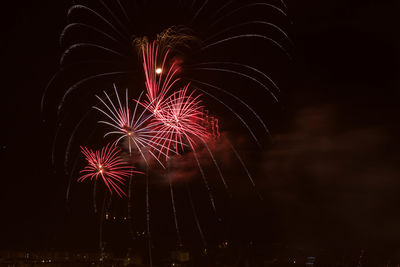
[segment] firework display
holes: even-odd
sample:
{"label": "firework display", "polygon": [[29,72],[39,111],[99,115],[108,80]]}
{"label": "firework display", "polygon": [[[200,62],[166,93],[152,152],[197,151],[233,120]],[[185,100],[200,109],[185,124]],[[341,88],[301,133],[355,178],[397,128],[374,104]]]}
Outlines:
{"label": "firework display", "polygon": [[[42,111],[51,108],[46,100],[51,96],[58,101],[56,108],[59,120],[56,132],[69,131],[67,145],[63,145],[56,133],[53,149],[53,161],[59,151],[64,152],[64,164],[73,178],[75,174],[75,167],[79,165],[79,157],[71,157],[75,152],[74,144],[82,125],[94,121],[92,111],[97,111],[95,116],[102,116],[97,121],[101,127],[94,129],[106,140],[113,140],[97,152],[82,146],[82,150],[88,165],[82,169],[79,181],[101,179],[108,190],[123,198],[127,195],[125,181],[129,178],[128,204],[131,202],[131,185],[135,168],[141,168],[146,177],[145,188],[146,202],[147,236],[150,241],[150,215],[149,190],[150,170],[167,176],[178,243],[182,244],[177,217],[173,181],[167,172],[173,172],[174,161],[192,157],[195,168],[202,178],[213,210],[217,213],[217,207],[210,184],[203,167],[204,158],[210,159],[220,177],[226,190],[229,186],[218,163],[219,159],[215,150],[222,138],[223,127],[219,116],[210,107],[217,105],[224,110],[247,131],[249,137],[259,144],[259,137],[248,117],[257,121],[267,133],[269,131],[262,117],[240,94],[238,90],[230,90],[224,83],[224,75],[233,81],[240,80],[252,85],[250,89],[262,93],[273,101],[278,101],[279,89],[274,81],[258,67],[247,64],[236,57],[240,51],[249,51],[249,46],[260,41],[265,48],[280,52],[285,58],[290,41],[284,29],[265,18],[270,14],[286,16],[284,3],[279,1],[275,4],[231,1],[222,5],[200,1],[171,3],[169,8],[179,8],[184,15],[180,21],[164,19],[169,22],[160,30],[148,30],[143,24],[151,19],[151,14],[143,11],[154,8],[151,3],[136,3],[135,9],[130,1],[105,1],[99,0],[89,4],[84,1],[77,1],[68,11],[69,23],[62,32],[60,42],[64,51],[61,57],[61,69],[48,84],[42,99]],[[225,26],[230,18],[248,13],[258,9],[264,11],[263,16],[249,17],[233,25]],[[255,182],[239,153],[230,142],[226,141],[231,152],[239,161],[252,185],[255,186]],[[205,247],[206,243],[190,191],[187,192],[197,227]],[[77,118],[69,112],[74,102],[90,103]],[[70,130],[63,122],[67,120],[75,122]],[[239,42],[249,40],[246,47]],[[65,81],[67,72],[72,77]],[[222,47],[224,53],[216,53]],[[151,245],[149,240],[149,252],[151,256]],[[121,90],[123,83],[126,91]],[[226,45],[234,48],[225,49]]]}

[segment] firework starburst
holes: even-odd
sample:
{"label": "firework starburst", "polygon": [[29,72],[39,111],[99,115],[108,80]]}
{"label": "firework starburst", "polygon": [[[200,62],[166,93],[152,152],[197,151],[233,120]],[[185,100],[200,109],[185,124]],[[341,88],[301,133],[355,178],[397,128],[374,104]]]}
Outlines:
{"label": "firework starburst", "polygon": [[155,139],[163,139],[163,147],[174,148],[176,153],[178,153],[178,148],[184,149],[184,145],[187,144],[193,150],[195,149],[197,138],[203,142],[209,135],[205,126],[204,125],[204,109],[199,98],[201,95],[194,96],[194,92],[188,93],[189,84],[182,89],[172,94],[166,101],[164,106],[160,107],[159,111],[155,115],[155,121],[157,122],[154,127],[159,133],[156,135]]}
{"label": "firework starburst", "polygon": [[115,192],[121,197],[126,195],[121,186],[123,186],[125,182],[125,177],[135,172],[132,166],[128,165],[119,155],[120,149],[116,147],[109,143],[104,147],[100,150],[93,151],[93,150],[86,147],[81,147],[81,152],[85,155],[87,162],[87,166],[79,172],[83,175],[77,180],[80,182],[90,178],[90,180],[101,178],[108,189],[111,193]]}

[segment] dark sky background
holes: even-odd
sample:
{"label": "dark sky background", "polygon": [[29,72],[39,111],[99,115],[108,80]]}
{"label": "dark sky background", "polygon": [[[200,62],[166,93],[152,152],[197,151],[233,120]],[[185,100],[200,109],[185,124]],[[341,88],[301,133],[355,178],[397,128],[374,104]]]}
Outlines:
{"label": "dark sky background", "polygon": [[[264,196],[263,202],[256,201],[242,192],[237,199],[236,219],[233,228],[244,233],[230,235],[240,240],[253,238],[257,236],[264,242],[309,246],[362,247],[387,245],[397,247],[400,241],[400,198],[399,121],[400,55],[399,6],[393,1],[376,0],[352,1],[316,0],[288,1],[288,11],[293,24],[289,32],[295,44],[292,61],[283,71],[278,79],[283,91],[281,104],[271,120],[272,139],[264,151],[256,155],[257,183]],[[97,222],[93,216],[88,216],[90,197],[77,198],[79,209],[72,211],[65,204],[66,177],[51,168],[50,155],[53,127],[42,123],[40,111],[40,98],[46,84],[57,69],[60,53],[58,37],[65,24],[69,1],[19,1],[2,8],[1,54],[2,66],[2,132],[1,145],[0,248],[96,247]]]}

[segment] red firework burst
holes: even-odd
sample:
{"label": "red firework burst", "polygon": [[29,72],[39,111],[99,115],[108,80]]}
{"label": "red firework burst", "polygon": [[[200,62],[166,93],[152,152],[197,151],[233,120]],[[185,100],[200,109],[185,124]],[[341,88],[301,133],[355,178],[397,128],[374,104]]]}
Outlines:
{"label": "red firework burst", "polygon": [[92,151],[94,150],[81,146],[81,152],[85,155],[88,165],[79,173],[85,173],[78,179],[79,183],[89,178],[91,179],[89,180],[98,179],[100,176],[111,193],[114,191],[121,197],[126,195],[120,186],[123,186],[125,181],[125,177],[133,173],[139,173],[133,170],[132,171],[133,167],[128,165],[118,154],[120,151],[120,149],[110,144],[108,144],[100,150]]}
{"label": "red firework burst", "polygon": [[173,149],[178,153],[178,148],[181,147],[183,151],[185,143],[194,150],[196,145],[196,141],[199,140],[203,143],[209,136],[209,134],[206,127],[204,109],[199,99],[200,95],[194,96],[194,92],[188,94],[189,83],[182,89],[172,94],[159,109],[155,118],[154,126],[152,127],[158,132],[154,138],[158,143],[162,144],[162,148],[168,148],[166,154]]}

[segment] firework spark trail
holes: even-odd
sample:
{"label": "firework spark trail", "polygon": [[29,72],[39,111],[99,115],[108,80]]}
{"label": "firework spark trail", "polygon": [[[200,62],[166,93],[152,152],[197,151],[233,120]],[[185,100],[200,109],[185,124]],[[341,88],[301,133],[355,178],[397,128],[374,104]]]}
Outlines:
{"label": "firework spark trail", "polygon": [[[113,26],[111,22],[110,22],[103,16],[97,12],[90,8],[86,6],[82,5],[73,5],[68,11],[68,12],[67,16],[70,17],[73,11],[74,12],[76,10],[84,10],[94,15],[100,19],[110,27],[114,32],[115,33],[121,37],[121,40],[127,40],[127,36],[123,35],[120,31]],[[129,42],[129,39],[128,40]]]}
{"label": "firework spark trail", "polygon": [[224,5],[219,8],[212,16],[213,20],[216,16],[217,18],[217,16],[222,10],[226,8],[234,2],[233,0],[232,0],[230,1],[229,1]]}
{"label": "firework spark trail", "polygon": [[100,50],[101,50],[110,54],[115,55],[121,58],[121,59],[125,59],[125,58],[124,54],[109,48],[103,46],[90,43],[76,43],[78,44],[74,44],[68,47],[62,55],[60,61],[60,65],[64,65],[65,62],[64,62],[68,56],[70,54],[75,50],[89,48],[94,48]]}
{"label": "firework spark trail", "polygon": [[112,203],[113,199],[111,195],[110,195],[107,208],[107,210],[108,212],[111,208]]}
{"label": "firework spark trail", "polygon": [[[240,98],[237,96],[224,89],[208,83],[203,82],[193,79],[189,79],[190,81],[201,84],[206,86],[220,91],[232,97],[246,107],[254,115],[264,128],[267,134],[269,135],[270,133],[265,123],[257,112],[254,111],[254,109]],[[234,109],[232,109],[221,101],[221,100],[218,99],[219,102],[224,104],[226,107],[232,111]],[[254,135],[250,129],[251,128],[247,127],[247,124],[245,124],[246,126],[250,131],[252,135],[253,137]],[[235,112],[232,112],[237,116],[239,116],[235,114]],[[212,98],[216,99],[215,97]],[[257,139],[256,142],[258,143]]]}
{"label": "firework spark trail", "polygon": [[146,177],[146,195],[145,199],[146,203],[146,224],[148,243],[149,262],[150,267],[152,267],[152,245],[150,227],[150,212],[149,193],[149,185],[148,172],[148,168],[147,166]]}
{"label": "firework spark trail", "polygon": [[119,45],[119,41],[112,36],[101,30],[91,25],[90,25],[83,23],[70,23],[65,27],[60,35],[59,42],[61,47],[63,47],[65,42],[65,39],[68,33],[69,32],[75,30],[75,28],[79,28],[80,27],[89,29],[93,31],[102,35],[116,44]]}
{"label": "firework spark trail", "polygon": [[56,146],[58,138],[59,133],[60,134],[62,126],[62,123],[58,123],[56,129],[52,143],[51,160],[52,165],[54,166],[55,164],[56,152],[57,148]]}
{"label": "firework spark trail", "polygon": [[[56,81],[59,76],[65,72],[69,71],[78,67],[79,66],[88,64],[109,64],[113,65],[117,64],[113,61],[107,60],[83,60],[85,61],[72,62],[70,63],[66,66],[62,66],[58,72],[54,74],[50,80],[47,84],[42,94],[41,101],[41,113],[44,114],[45,112],[46,100],[49,92],[51,88]],[[74,84],[78,87],[81,85],[78,83],[84,80],[89,77],[87,77],[83,79]],[[121,74],[118,72],[114,72],[110,75],[117,73],[115,74]],[[100,76],[101,75],[106,74],[108,73],[100,73]],[[129,71],[128,73],[133,73],[133,71]],[[96,74],[94,78],[96,78],[98,74]],[[71,86],[72,87],[75,85]]]}
{"label": "firework spark trail", "polygon": [[240,28],[247,25],[262,25],[269,26],[275,29],[280,32],[291,45],[294,45],[293,41],[291,39],[285,31],[280,27],[273,23],[266,21],[250,21],[242,23],[241,23],[224,29],[205,39],[204,42],[211,40],[216,37],[222,35],[222,34],[238,28]]}
{"label": "firework spark trail", "polygon": [[207,247],[207,243],[202,229],[199,221],[198,217],[193,201],[190,189],[187,183],[185,183],[185,184],[187,191],[190,204],[195,221],[204,247]]}
{"label": "firework spark trail", "polygon": [[286,10],[287,8],[287,6],[284,0],[280,0],[281,3]]}
{"label": "firework spark trail", "polygon": [[107,192],[105,192],[104,197],[102,208],[102,209],[99,228],[99,247],[101,254],[101,258],[103,258],[103,227],[105,215],[106,205]]}
{"label": "firework spark trail", "polygon": [[[41,111],[42,115],[43,115],[45,111],[46,99],[49,92],[50,87],[56,79],[62,72],[63,74],[64,69],[62,68],[56,73],[55,73],[47,84],[42,94],[41,101]],[[44,116],[42,118],[43,121],[45,121]]]}
{"label": "firework spark trail", "polygon": [[182,241],[179,228],[177,217],[177,213],[175,203],[174,196],[174,192],[171,177],[168,178],[170,190],[171,203],[174,217],[174,221],[177,235],[177,242],[178,246],[180,246],[182,245]]}
{"label": "firework spark trail", "polygon": [[220,178],[222,181],[226,190],[229,192],[229,189],[225,179],[219,166],[211,150],[205,141],[204,144],[208,152],[209,153],[212,160],[219,174]]}
{"label": "firework spark trail", "polygon": [[96,198],[97,194],[97,179],[95,179],[93,186],[93,203],[94,213],[97,214],[97,196]]}
{"label": "firework spark trail", "polygon": [[110,8],[106,5],[104,1],[100,0],[99,0],[100,2],[105,8],[108,12],[113,18],[121,27],[121,29],[123,29],[125,33],[125,34],[129,36],[131,34],[129,30],[129,29],[126,28],[126,24],[125,26],[121,21]]}
{"label": "firework spark trail", "polygon": [[113,190],[121,197],[126,195],[120,186],[120,185],[124,185],[125,179],[124,177],[134,172],[131,166],[127,165],[117,154],[121,151],[119,149],[108,144],[100,150],[94,151],[89,149],[85,147],[81,147],[81,152],[85,155],[88,165],[79,173],[85,173],[78,179],[79,183],[89,178],[92,180],[101,177],[104,183],[112,194]]}
{"label": "firework spark trail", "polygon": [[72,143],[77,132],[83,122],[88,117],[91,112],[91,110],[89,110],[80,120],[76,125],[72,132],[70,136],[65,150],[64,163],[64,170],[68,175],[68,165],[70,153],[70,150],[72,146]]}
{"label": "firework spark trail", "polygon": [[205,186],[210,200],[211,205],[216,215],[217,213],[214,198],[212,194],[212,192],[209,185],[207,180],[203,169],[198,158],[197,154],[193,149],[193,154],[197,164],[203,180]]}
{"label": "firework spark trail", "polygon": [[67,98],[71,93],[79,88],[85,83],[90,82],[88,81],[94,80],[98,78],[103,78],[103,77],[129,74],[136,72],[134,71],[127,70],[125,71],[119,71],[102,73],[94,75],[92,75],[80,80],[72,85],[68,89],[64,94],[61,100],[58,105],[57,110],[57,114],[59,117],[61,113],[65,104]]}
{"label": "firework spark trail", "polygon": [[76,169],[78,164],[78,160],[76,159],[73,165],[72,171],[71,171],[68,183],[65,198],[66,196],[66,203],[69,203],[70,199],[70,195],[72,182],[73,181],[75,177],[73,175]]}
{"label": "firework spark trail", "polygon": [[123,13],[126,19],[131,26],[132,22],[127,13],[125,8],[122,4],[120,0],[117,0],[117,2],[119,5],[121,9],[121,10]]}
{"label": "firework spark trail", "polygon": [[244,162],[237,151],[232,144],[228,141],[229,144],[232,150],[237,158],[240,162],[244,170],[245,170],[248,177],[251,183],[252,184],[255,191],[260,199],[263,200],[263,198],[260,193],[259,193],[257,189],[253,178]]}
{"label": "firework spark trail", "polygon": [[134,237],[133,225],[132,216],[132,208],[133,190],[133,175],[131,174],[129,178],[128,191],[128,217],[129,231],[131,235],[131,237]]}
{"label": "firework spark trail", "polygon": [[208,0],[205,0],[201,6],[198,10],[193,17],[191,21],[191,23],[193,23],[204,8],[207,4],[208,2]]}
{"label": "firework spark trail", "polygon": [[237,8],[237,9],[234,10],[225,14],[225,15],[220,17],[220,18],[210,25],[210,27],[214,27],[214,26],[222,21],[228,17],[231,16],[237,12],[238,12],[245,9],[253,7],[262,7],[271,8],[271,9],[276,11],[281,14],[285,17],[287,17],[287,15],[285,11],[284,11],[280,8],[274,5],[266,3],[251,3]]}
{"label": "firework spark trail", "polygon": [[264,35],[258,34],[248,33],[250,34],[242,34],[229,37],[213,42],[215,43],[208,44],[202,48],[200,49],[203,51],[210,48],[211,47],[225,43],[234,40],[250,38],[257,38],[265,40],[270,42],[279,48],[289,59],[290,60],[292,59],[289,52],[278,42],[273,39],[269,37]]}
{"label": "firework spark trail", "polygon": [[267,90],[277,103],[278,101],[279,103],[277,96],[273,93],[271,89],[261,82],[255,78],[249,75],[245,74],[241,72],[235,71],[229,69],[217,68],[195,68],[196,70],[211,71],[223,72],[235,74],[240,76],[251,80],[255,82]]}
{"label": "firework spark trail", "polygon": [[280,88],[278,86],[268,75],[258,69],[248,65],[242,63],[225,61],[216,61],[212,62],[204,62],[193,65],[192,64],[193,67],[207,65],[229,65],[242,67],[253,71],[261,75],[270,82],[277,91],[280,92]]}

